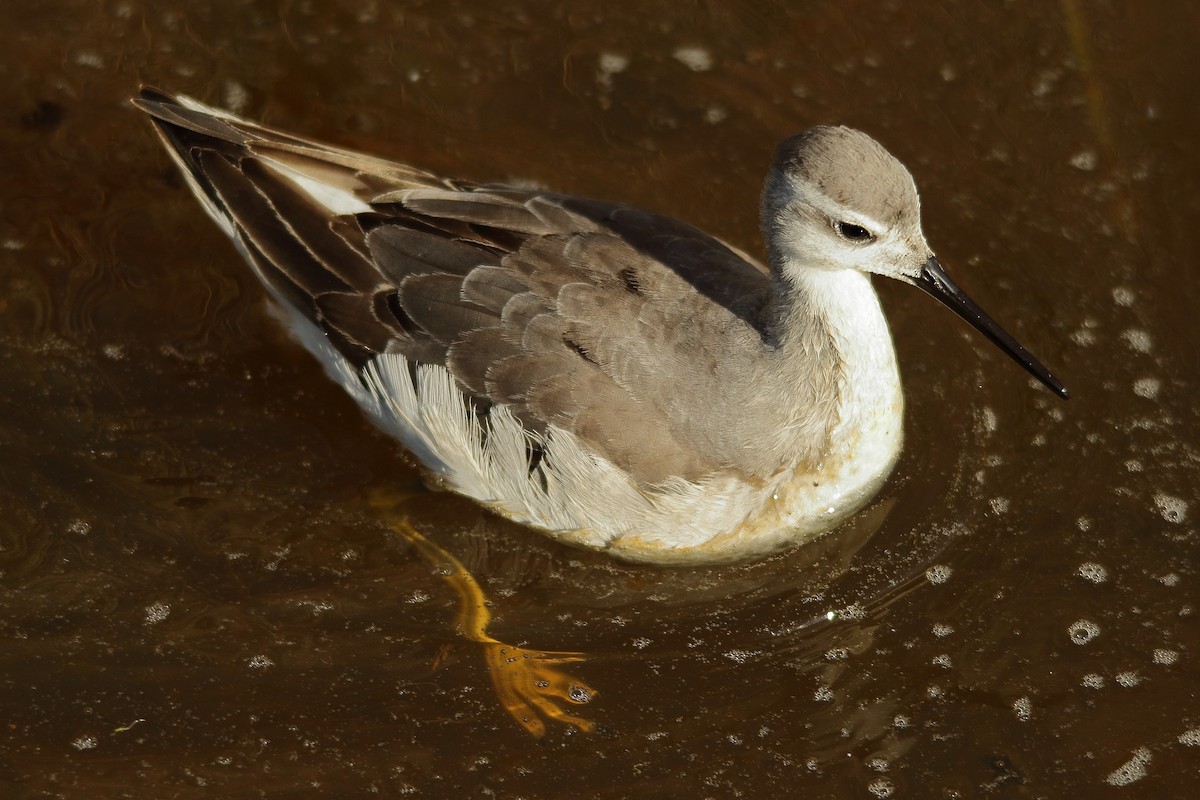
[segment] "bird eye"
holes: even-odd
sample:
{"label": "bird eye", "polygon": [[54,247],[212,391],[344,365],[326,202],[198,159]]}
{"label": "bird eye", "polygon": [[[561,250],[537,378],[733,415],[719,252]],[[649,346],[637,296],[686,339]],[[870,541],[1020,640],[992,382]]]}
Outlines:
{"label": "bird eye", "polygon": [[864,227],[843,221],[837,221],[834,225],[837,232],[845,239],[856,242],[866,242],[873,238],[872,234]]}

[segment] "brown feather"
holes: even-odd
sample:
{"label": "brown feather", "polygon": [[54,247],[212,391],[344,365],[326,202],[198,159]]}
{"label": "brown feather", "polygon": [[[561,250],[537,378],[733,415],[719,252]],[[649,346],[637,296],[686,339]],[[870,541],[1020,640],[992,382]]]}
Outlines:
{"label": "brown feather", "polygon": [[[765,432],[739,429],[738,406],[755,401],[754,374],[771,346],[761,322],[772,290],[764,268],[688,224],[626,206],[509,187],[482,187],[432,176],[418,169],[304,141],[238,120],[225,120],[176,105],[164,96],[150,94],[140,102],[219,208],[227,212],[254,264],[279,297],[325,329],[333,346],[359,367],[379,353],[400,353],[414,362],[446,366],[479,414],[502,402],[533,432],[560,425],[645,484],[672,477],[697,478],[724,467],[758,475],[773,468],[771,460],[741,448]],[[333,215],[290,178],[294,172],[357,197],[370,211]]]}

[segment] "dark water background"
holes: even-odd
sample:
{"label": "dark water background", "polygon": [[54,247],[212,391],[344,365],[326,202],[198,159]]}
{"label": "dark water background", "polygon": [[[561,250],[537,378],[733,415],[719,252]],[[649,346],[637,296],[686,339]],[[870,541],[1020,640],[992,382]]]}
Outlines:
{"label": "dark water background", "polygon": [[[52,1],[0,7],[0,796],[11,797],[932,797],[1192,797],[1200,784],[1200,688],[1197,573],[1200,467],[1197,221],[1200,217],[1198,5],[1187,2],[788,3],[246,2],[172,6],[133,0]],[[756,198],[775,141],[817,122],[847,122],[875,135],[910,167],[922,191],[926,230],[942,261],[976,299],[1064,378],[1074,398],[1061,404],[948,313],[907,287],[881,285],[909,396],[908,446],[891,482],[864,514],[816,545],[748,566],[690,570],[632,567],[554,544],[452,496],[424,491],[414,470],[267,315],[254,278],[186,191],[144,121],[125,102],[142,81],[190,94],[286,129],[477,180],[532,180],[562,191],[627,201],[675,215],[757,253]],[[499,706],[477,645],[455,633],[456,596],[368,502],[381,489],[405,494],[400,513],[467,566],[491,598],[497,639],[588,656],[569,670],[598,693],[575,711],[598,725],[590,735],[553,722],[544,738],[529,737]]]}

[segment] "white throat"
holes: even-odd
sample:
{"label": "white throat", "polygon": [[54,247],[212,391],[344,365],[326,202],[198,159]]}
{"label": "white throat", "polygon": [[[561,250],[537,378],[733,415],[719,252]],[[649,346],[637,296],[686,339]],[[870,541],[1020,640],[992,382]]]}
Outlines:
{"label": "white throat", "polygon": [[867,275],[854,270],[813,270],[802,271],[801,290],[805,292],[812,309],[823,316],[841,362],[837,418],[829,437],[826,455],[819,469],[820,486],[815,485],[805,502],[811,507],[827,509],[826,524],[834,524],[865,504],[883,485],[898,458],[903,440],[903,394],[891,335],[878,298]]}
{"label": "white throat", "polygon": [[833,338],[842,364],[839,391],[839,414],[832,435],[835,444],[863,435],[885,419],[889,424],[902,415],[902,395],[899,373],[890,331],[877,296],[867,275],[854,270],[809,270],[804,273],[804,289],[813,308],[821,313]]}

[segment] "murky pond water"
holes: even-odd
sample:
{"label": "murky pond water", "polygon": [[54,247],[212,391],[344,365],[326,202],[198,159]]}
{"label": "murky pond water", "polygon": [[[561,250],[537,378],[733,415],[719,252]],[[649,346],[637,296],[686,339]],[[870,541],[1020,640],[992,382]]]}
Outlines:
{"label": "murky pond water", "polygon": [[[1192,3],[892,4],[845,2],[638,5],[532,3],[244,2],[174,10],[132,0],[61,2],[2,8],[0,142],[0,710],[0,792],[7,796],[651,796],[967,797],[1190,796],[1200,774],[1200,636],[1197,632],[1200,428],[1197,424],[1200,176],[1194,47],[1200,12]],[[472,179],[529,181],[669,212],[757,253],[756,198],[776,140],[819,121],[865,128],[908,164],[922,190],[926,229],[944,264],[979,301],[1064,378],[1074,398],[1061,404],[943,309],[906,287],[880,286],[897,342],[909,401],[906,453],[887,487],[867,510],[818,543],[754,564],[705,569],[635,567],[558,545],[449,495],[424,490],[418,473],[275,324],[249,271],[187,193],[143,119],[125,101],[143,81],[191,94],[294,131]],[[456,561],[490,601],[488,634],[507,648],[576,653],[581,660],[542,660],[566,695],[551,703],[588,724],[542,719],[539,739],[505,711],[490,650],[465,634],[453,570],[397,531],[402,518]]]}

